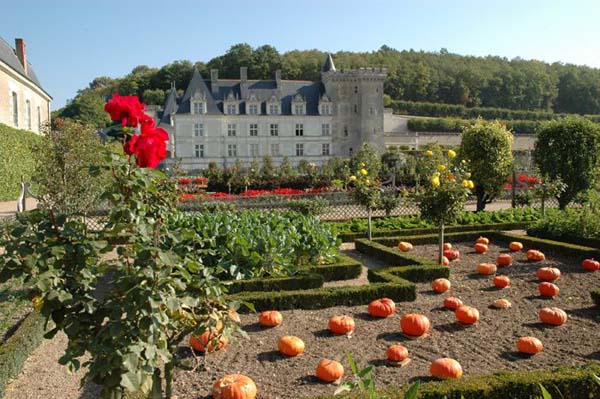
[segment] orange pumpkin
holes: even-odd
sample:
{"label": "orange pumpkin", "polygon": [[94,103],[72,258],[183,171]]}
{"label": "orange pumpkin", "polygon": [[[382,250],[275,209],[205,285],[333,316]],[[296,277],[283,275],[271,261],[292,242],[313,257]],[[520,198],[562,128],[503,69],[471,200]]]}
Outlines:
{"label": "orange pumpkin", "polygon": [[[442,256],[442,265],[444,266],[448,266],[450,265],[450,261],[446,256]],[[439,257],[436,256],[436,263],[439,264]]]}
{"label": "orange pumpkin", "polygon": [[202,352],[206,351],[211,352],[217,351],[227,346],[229,341],[225,336],[221,334],[215,329],[211,329],[206,331],[198,337],[191,335],[189,339],[189,343],[192,348],[197,351]]}
{"label": "orange pumpkin", "polygon": [[477,271],[479,274],[486,275],[490,275],[495,274],[497,270],[497,266],[495,264],[491,263],[481,263],[477,265]]}
{"label": "orange pumpkin", "polygon": [[430,374],[434,377],[442,379],[453,379],[462,377],[463,371],[461,365],[455,360],[450,358],[440,358],[431,363],[430,368]]}
{"label": "orange pumpkin", "polygon": [[451,286],[451,284],[449,280],[444,278],[437,278],[439,279],[435,279],[432,283],[432,289],[437,293],[443,293],[449,290]]}
{"label": "orange pumpkin", "polygon": [[443,250],[448,250],[452,249],[452,244],[450,243],[444,243],[443,246]]}
{"label": "orange pumpkin", "polygon": [[260,313],[259,318],[259,325],[266,327],[273,327],[277,326],[281,324],[283,320],[282,314],[279,311],[273,310],[269,311],[264,311]]}
{"label": "orange pumpkin", "polygon": [[371,316],[376,317],[384,318],[389,316],[393,314],[396,310],[395,304],[393,300],[388,298],[382,298],[373,301],[369,303],[368,308],[368,312]]}
{"label": "orange pumpkin", "polygon": [[495,287],[502,288],[508,287],[510,284],[510,278],[507,276],[495,276],[493,280],[493,283]]}
{"label": "orange pumpkin", "polygon": [[475,323],[479,320],[479,313],[477,309],[469,306],[464,305],[456,309],[455,314],[457,320],[461,323],[467,325],[471,325]]}
{"label": "orange pumpkin", "polygon": [[514,252],[521,251],[523,248],[523,244],[520,242],[515,242],[517,241],[509,243],[509,249]]}
{"label": "orange pumpkin", "polygon": [[304,342],[300,338],[293,336],[285,336],[280,338],[278,342],[278,350],[283,354],[292,357],[296,356],[300,354],[304,351],[305,347]]}
{"label": "orange pumpkin", "polygon": [[338,362],[334,360],[326,359],[322,359],[318,364],[316,370],[316,376],[321,380],[327,382],[333,382],[341,378],[344,374],[344,369],[342,365]]}
{"label": "orange pumpkin", "polygon": [[566,312],[561,309],[556,307],[551,308],[545,308],[541,309],[538,313],[539,318],[542,323],[559,326],[567,322],[567,316]]}
{"label": "orange pumpkin", "polygon": [[459,258],[460,257],[460,253],[458,250],[454,249],[448,249],[450,250],[445,250],[443,251],[443,255],[451,261],[452,261]]}
{"label": "orange pumpkin", "polygon": [[538,339],[534,337],[522,337],[518,339],[517,348],[519,352],[533,355],[542,351],[543,350],[543,346],[542,342]]}
{"label": "orange pumpkin", "polygon": [[387,348],[386,353],[387,359],[394,362],[400,362],[404,360],[408,357],[408,352],[407,348],[402,345],[396,344],[398,345],[392,345]]}
{"label": "orange pumpkin", "polygon": [[559,294],[560,290],[558,286],[552,283],[548,282],[543,282],[538,285],[538,287],[540,295],[544,296],[545,297],[553,297]]}
{"label": "orange pumpkin", "polygon": [[335,334],[348,334],[354,331],[355,323],[352,317],[348,316],[333,316],[329,321],[328,325],[331,332]]}
{"label": "orange pumpkin", "polygon": [[497,258],[497,265],[500,267],[509,266],[511,265],[513,260],[511,255],[509,254],[499,254]]}
{"label": "orange pumpkin", "polygon": [[499,309],[506,309],[511,307],[513,305],[507,299],[501,298],[496,300],[492,303],[492,307]]}
{"label": "orange pumpkin", "polygon": [[476,241],[477,244],[483,244],[487,246],[490,242],[488,238],[484,237],[479,237]]}
{"label": "orange pumpkin", "polygon": [[459,298],[453,297],[449,297],[444,300],[444,307],[448,309],[455,310],[459,307],[463,306],[463,302]]}
{"label": "orange pumpkin", "polygon": [[407,252],[413,249],[413,245],[411,243],[407,242],[400,241],[398,245],[398,249],[403,252]]}
{"label": "orange pumpkin", "polygon": [[431,326],[429,319],[425,316],[420,314],[406,314],[402,316],[400,324],[402,330],[404,334],[411,336],[420,336],[428,332]]}
{"label": "orange pumpkin", "polygon": [[561,274],[560,270],[557,268],[547,267],[543,267],[539,269],[538,269],[536,274],[539,279],[543,281],[553,281],[560,278]]}
{"label": "orange pumpkin", "polygon": [[478,244],[475,244],[474,249],[476,253],[481,254],[486,253],[488,250],[488,245],[480,243],[476,243]]}
{"label": "orange pumpkin", "polygon": [[600,262],[597,261],[592,258],[593,259],[586,259],[582,262],[582,266],[585,270],[592,271],[600,270]]}
{"label": "orange pumpkin", "polygon": [[213,399],[255,399],[257,392],[257,388],[253,380],[246,376],[238,374],[231,374],[223,377],[215,382],[213,386],[212,393]]}
{"label": "orange pumpkin", "polygon": [[541,261],[545,260],[545,256],[541,251],[532,249],[527,251],[526,256],[529,261]]}

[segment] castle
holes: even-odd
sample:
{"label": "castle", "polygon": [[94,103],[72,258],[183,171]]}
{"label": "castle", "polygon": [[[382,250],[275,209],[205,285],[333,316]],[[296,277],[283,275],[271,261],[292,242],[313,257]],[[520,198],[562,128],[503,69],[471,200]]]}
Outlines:
{"label": "castle", "polygon": [[383,83],[388,72],[382,68],[364,68],[349,70],[336,70],[332,57],[328,55],[322,68],[321,80],[317,82],[282,80],[280,70],[275,71],[274,80],[248,80],[246,67],[240,68],[240,79],[219,79],[218,70],[211,70],[210,79],[205,80],[196,68],[183,97],[178,104],[175,86],[171,89],[158,124],[169,132],[169,149],[171,160],[178,160],[182,168],[189,170],[206,168],[211,161],[226,167],[238,160],[247,165],[267,155],[271,156],[275,163],[281,163],[286,156],[295,164],[303,160],[319,165],[330,158],[338,156],[348,157],[367,141],[382,150],[384,143]]}

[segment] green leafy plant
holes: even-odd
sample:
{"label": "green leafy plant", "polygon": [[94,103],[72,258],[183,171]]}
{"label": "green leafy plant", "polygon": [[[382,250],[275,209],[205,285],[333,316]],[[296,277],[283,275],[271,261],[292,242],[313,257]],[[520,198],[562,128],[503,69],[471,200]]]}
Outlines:
{"label": "green leafy plant", "polygon": [[0,159],[2,159],[3,165],[0,169],[0,201],[16,200],[20,192],[20,184],[21,180],[30,181],[34,173],[35,165],[35,156],[32,148],[41,141],[41,137],[32,132],[12,128],[0,123]]}

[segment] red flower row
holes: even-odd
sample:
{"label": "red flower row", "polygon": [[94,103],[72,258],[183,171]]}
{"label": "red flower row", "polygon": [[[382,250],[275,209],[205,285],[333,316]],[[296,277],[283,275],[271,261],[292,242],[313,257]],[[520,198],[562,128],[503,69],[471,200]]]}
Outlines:
{"label": "red flower row", "polygon": [[200,184],[200,185],[209,183],[208,182],[208,178],[204,177],[198,177],[194,178],[181,178],[178,180],[178,184],[181,185],[187,185],[192,183],[196,184]]}

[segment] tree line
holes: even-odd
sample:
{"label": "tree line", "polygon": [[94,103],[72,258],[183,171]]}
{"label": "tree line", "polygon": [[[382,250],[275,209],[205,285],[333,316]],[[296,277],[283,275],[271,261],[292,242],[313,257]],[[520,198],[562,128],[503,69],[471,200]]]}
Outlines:
{"label": "tree line", "polygon": [[[394,100],[399,100],[463,105],[467,107],[491,107],[518,110],[531,110],[561,113],[600,114],[600,69],[561,63],[551,64],[535,60],[511,59],[495,56],[478,57],[453,54],[444,49],[437,52],[406,50],[400,51],[384,45],[380,49],[370,52],[354,52],[340,51],[333,55],[337,69],[377,66],[388,68],[388,77],[385,83],[385,94]],[[56,116],[67,117],[102,126],[109,122],[101,108],[107,96],[114,92],[124,95],[138,95],[148,104],[162,105],[173,81],[181,95],[188,84],[195,66],[207,79],[210,75],[210,69],[219,69],[220,78],[239,78],[239,67],[248,66],[248,79],[272,79],[275,71],[281,69],[283,78],[293,80],[319,80],[326,53],[319,50],[295,50],[282,53],[272,46],[266,45],[255,48],[245,43],[233,45],[225,53],[206,62],[178,61],[156,68],[141,65],[136,67],[126,76],[120,78],[96,77],[86,88],[79,90],[76,96],[67,105],[56,112]]]}

